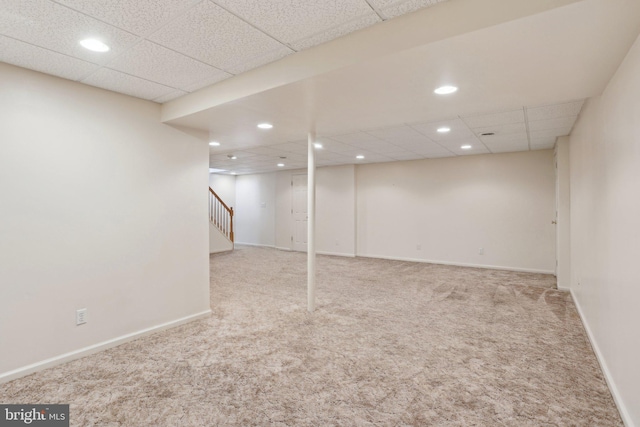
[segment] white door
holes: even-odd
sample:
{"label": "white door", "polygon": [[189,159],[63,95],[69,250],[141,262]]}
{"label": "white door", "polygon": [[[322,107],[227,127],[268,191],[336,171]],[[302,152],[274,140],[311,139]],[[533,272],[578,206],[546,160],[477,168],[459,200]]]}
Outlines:
{"label": "white door", "polygon": [[307,251],[307,221],[308,217],[307,208],[307,175],[292,175],[292,213],[293,219],[292,242],[292,249],[296,251]]}

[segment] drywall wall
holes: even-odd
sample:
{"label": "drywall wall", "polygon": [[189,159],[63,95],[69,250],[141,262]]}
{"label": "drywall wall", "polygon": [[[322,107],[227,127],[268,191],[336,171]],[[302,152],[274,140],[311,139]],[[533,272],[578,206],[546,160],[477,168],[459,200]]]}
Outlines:
{"label": "drywall wall", "polygon": [[555,174],[552,150],[538,151],[361,165],[357,169],[357,255],[362,256],[403,259],[553,273],[555,266],[555,229],[552,223],[555,213]]}
{"label": "drywall wall", "polygon": [[[322,167],[316,169],[316,249],[318,253],[345,256],[355,256],[355,165],[343,165],[342,166]],[[277,172],[276,210],[276,246],[281,249],[292,249],[291,237],[293,230],[293,223],[291,211],[292,205],[292,192],[291,188],[292,176],[296,174],[306,174],[307,170],[289,170]]]}
{"label": "drywall wall", "polygon": [[234,246],[232,242],[211,222],[209,225],[209,253],[217,253],[224,252],[232,250]]}
{"label": "drywall wall", "polygon": [[571,264],[571,247],[570,226],[571,222],[570,213],[570,162],[569,139],[567,136],[558,138],[555,149],[556,171],[556,192],[557,214],[556,239],[557,257],[557,266],[556,270],[557,280],[558,289],[569,290],[570,286]]}
{"label": "drywall wall", "polygon": [[355,256],[355,206],[355,165],[318,168],[316,175],[316,246],[318,253],[351,256]]}
{"label": "drywall wall", "polygon": [[[0,247],[0,378],[5,379],[25,373],[24,367],[80,351],[195,315],[209,311],[209,282],[207,202],[206,196],[208,151],[207,143],[160,123],[160,105],[0,63]],[[86,308],[88,322],[80,327],[75,324],[76,309]]]}
{"label": "drywall wall", "polygon": [[227,206],[235,208],[236,186],[236,176],[219,174],[211,173],[213,174],[209,174],[209,187],[214,190]]}
{"label": "drywall wall", "polygon": [[583,108],[570,139],[571,213],[571,290],[622,415],[627,426],[640,426],[640,335],[638,331],[640,316],[638,305],[640,298],[640,216],[640,93],[640,40],[638,38],[601,97],[589,100]]}
{"label": "drywall wall", "polygon": [[276,173],[267,173],[263,174],[243,175],[236,177],[235,218],[235,242],[241,244],[247,244],[269,246],[275,246],[275,239],[276,217],[275,212],[276,196]]}

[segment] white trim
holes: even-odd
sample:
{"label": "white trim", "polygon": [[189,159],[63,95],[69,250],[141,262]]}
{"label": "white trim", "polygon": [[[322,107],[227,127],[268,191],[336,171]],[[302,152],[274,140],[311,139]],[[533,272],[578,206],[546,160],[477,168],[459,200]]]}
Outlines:
{"label": "white trim", "polygon": [[570,291],[570,292],[575,305],[594,352],[598,361],[609,389],[625,426],[628,427],[636,427],[630,415],[616,386],[605,359],[590,328],[582,309],[573,290]]}
{"label": "white trim", "polygon": [[357,254],[356,257],[374,258],[394,260],[402,261],[417,262],[435,264],[447,265],[478,268],[524,272],[546,274],[554,275],[554,270],[543,270],[523,268],[487,265],[452,262],[433,260],[419,259],[415,258],[395,257],[379,255],[369,255]]}
{"label": "white trim", "polygon": [[232,249],[224,249],[208,252],[211,254],[215,254],[227,252],[232,252],[234,248],[230,248]]}
{"label": "white trim", "polygon": [[274,245],[261,244],[253,243],[235,242],[236,245],[252,246],[257,247],[261,247],[276,248],[276,246]]}
{"label": "white trim", "polygon": [[287,247],[280,247],[276,246],[275,249],[285,251],[292,251],[292,249]]}
{"label": "white trim", "polygon": [[319,255],[337,256],[344,257],[348,257],[355,258],[356,256],[355,254],[349,253],[325,252],[327,251],[317,251],[315,252]]}
{"label": "white trim", "polygon": [[205,311],[171,321],[112,339],[57,356],[0,374],[0,384],[19,378],[44,369],[65,363],[114,347],[141,337],[203,318],[207,317],[211,315],[211,309]]}

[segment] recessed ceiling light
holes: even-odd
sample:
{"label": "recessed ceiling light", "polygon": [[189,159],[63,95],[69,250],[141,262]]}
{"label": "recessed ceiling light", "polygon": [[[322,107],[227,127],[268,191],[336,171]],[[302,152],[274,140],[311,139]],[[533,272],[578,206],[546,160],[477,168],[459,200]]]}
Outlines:
{"label": "recessed ceiling light", "polygon": [[260,123],[262,124],[258,124],[258,128],[263,129],[269,129],[273,128],[273,125],[268,123]]}
{"label": "recessed ceiling light", "polygon": [[467,150],[472,148],[472,146],[470,145],[462,145],[460,148],[464,150]]}
{"label": "recessed ceiling light", "polygon": [[448,127],[440,127],[442,128],[438,128],[437,131],[439,133],[447,133],[451,131],[452,130]]}
{"label": "recessed ceiling light", "polygon": [[363,159],[366,157],[363,155],[358,155],[357,154],[356,159]]}
{"label": "recessed ceiling light", "polygon": [[219,142],[215,141],[212,141],[208,144],[211,146],[220,146],[221,144]]}
{"label": "recessed ceiling light", "polygon": [[447,86],[442,86],[434,90],[436,91],[433,91],[437,94],[443,95],[455,93],[458,89],[458,88],[454,86],[446,85]]}
{"label": "recessed ceiling light", "polygon": [[279,167],[283,167],[286,165],[282,163],[278,163],[277,166]]}
{"label": "recessed ceiling light", "polygon": [[229,154],[230,155],[227,155],[228,158],[232,160],[236,160],[237,158],[237,156]]}
{"label": "recessed ceiling light", "polygon": [[97,52],[106,52],[110,50],[109,46],[108,46],[104,43],[98,40],[94,39],[85,39],[80,41],[80,44],[85,48],[92,51]]}
{"label": "recessed ceiling light", "polygon": [[314,143],[314,147],[317,149],[322,149],[323,147],[324,146],[320,143]]}

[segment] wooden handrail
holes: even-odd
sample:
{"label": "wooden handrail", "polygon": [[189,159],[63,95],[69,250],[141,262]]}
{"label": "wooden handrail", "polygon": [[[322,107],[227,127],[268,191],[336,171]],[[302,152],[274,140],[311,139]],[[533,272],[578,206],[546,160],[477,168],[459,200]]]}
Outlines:
{"label": "wooden handrail", "polygon": [[234,242],[233,220],[234,212],[233,208],[226,205],[213,189],[209,187],[210,194],[209,199],[209,220],[232,242]]}
{"label": "wooden handrail", "polygon": [[209,189],[209,190],[221,204],[225,207],[227,211],[231,212],[233,209],[227,206],[224,202],[210,186]]}

